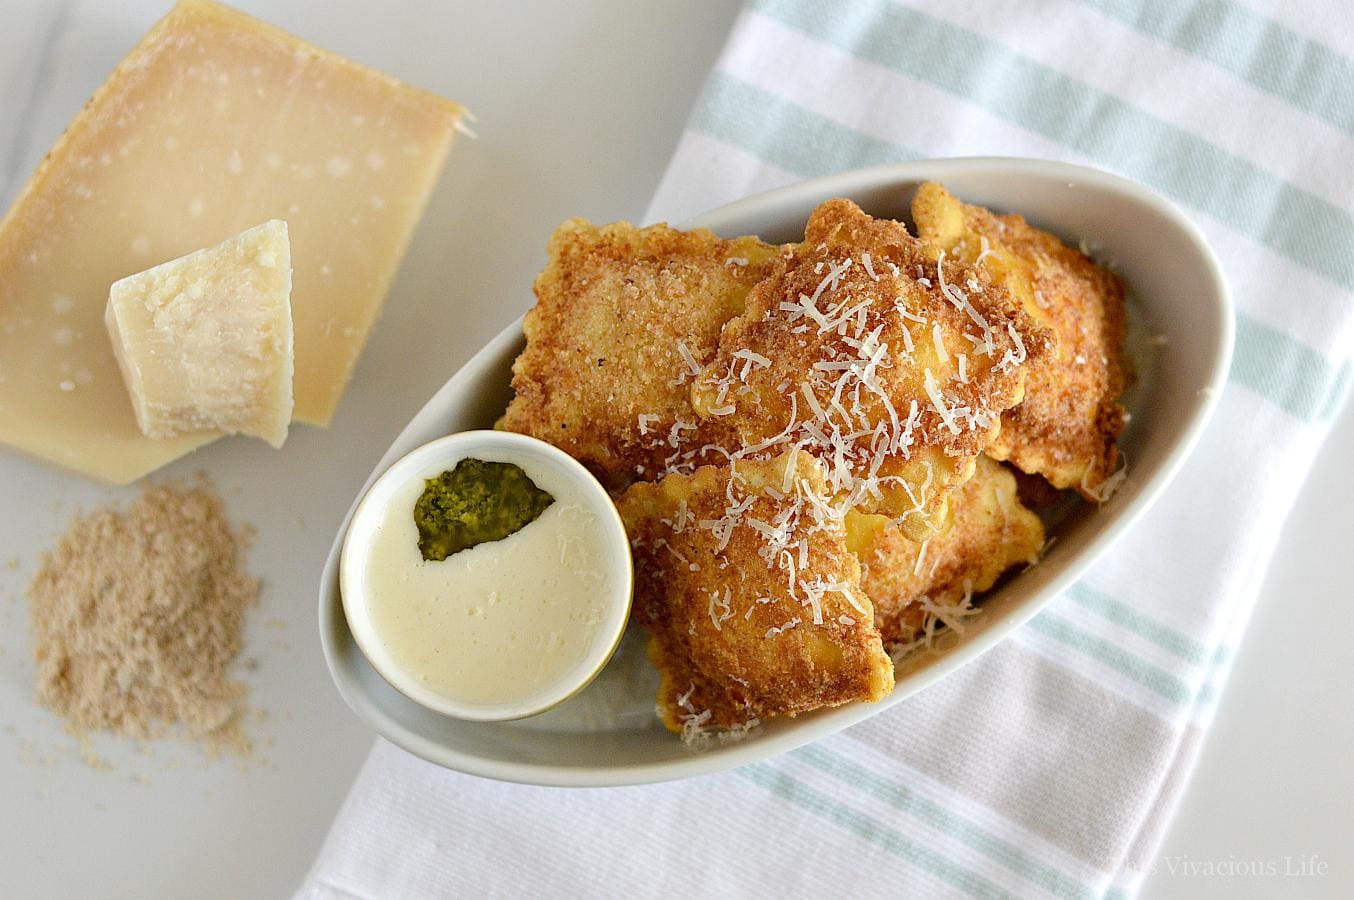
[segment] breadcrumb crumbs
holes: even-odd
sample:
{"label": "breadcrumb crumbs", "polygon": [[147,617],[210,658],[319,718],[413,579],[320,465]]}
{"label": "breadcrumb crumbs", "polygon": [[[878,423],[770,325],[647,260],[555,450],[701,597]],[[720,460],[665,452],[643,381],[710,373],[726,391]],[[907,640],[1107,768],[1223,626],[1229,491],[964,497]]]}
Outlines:
{"label": "breadcrumb crumbs", "polygon": [[111,506],[79,517],[51,551],[44,554],[28,593],[37,667],[37,700],[65,719],[73,733],[101,730],[139,739],[180,733],[201,742],[212,753],[225,749],[247,754],[250,744],[241,724],[247,687],[229,673],[240,648],[245,610],[257,602],[260,584],[244,570],[252,529],[232,527],[215,487],[201,474],[192,484],[148,484],[140,497],[123,511]]}

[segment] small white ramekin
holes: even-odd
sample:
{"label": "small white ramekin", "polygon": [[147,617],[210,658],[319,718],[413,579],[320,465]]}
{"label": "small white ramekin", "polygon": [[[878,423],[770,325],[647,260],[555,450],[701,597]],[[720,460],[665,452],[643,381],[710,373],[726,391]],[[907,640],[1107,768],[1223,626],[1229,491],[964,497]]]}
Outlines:
{"label": "small white ramekin", "polygon": [[[356,506],[343,541],[340,559],[339,585],[345,617],[356,643],[376,671],[393,687],[423,707],[448,716],[475,721],[503,721],[523,718],[551,709],[575,695],[599,674],[613,655],[629,619],[633,581],[632,563],[627,535],[616,508],[604,488],[579,462],[552,445],[520,434],[487,430],[459,432],[424,444],[397,460],[374,482]],[[365,576],[371,542],[390,503],[414,479],[451,468],[465,458],[516,464],[529,471],[544,468],[570,486],[571,498],[597,517],[603,539],[602,558],[612,574],[604,601],[602,619],[585,662],[549,688],[519,702],[484,705],[467,703],[431,690],[390,653],[371,620]]]}

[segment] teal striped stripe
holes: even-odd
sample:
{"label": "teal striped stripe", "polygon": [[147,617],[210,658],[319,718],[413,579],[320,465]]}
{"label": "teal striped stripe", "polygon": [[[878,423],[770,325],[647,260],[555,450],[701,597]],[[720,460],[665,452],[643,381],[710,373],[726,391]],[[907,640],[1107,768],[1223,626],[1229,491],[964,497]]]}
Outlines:
{"label": "teal striped stripe", "polygon": [[986,856],[1056,897],[1077,898],[1093,896],[1094,892],[1081,882],[1030,855],[1017,846],[965,820],[940,805],[920,796],[900,781],[885,777],[816,744],[801,748],[794,756],[847,785],[872,795],[939,832],[957,839],[971,849]]}
{"label": "teal striped stripe", "polygon": [[1219,696],[1220,681],[1225,680],[1226,673],[1229,669],[1233,655],[1233,649],[1219,645],[1214,654],[1212,662],[1204,682],[1200,687],[1196,695],[1195,706],[1196,710],[1215,701]]}
{"label": "teal striped stripe", "polygon": [[1229,376],[1230,380],[1243,385],[1269,399],[1294,416],[1307,421],[1323,418],[1332,413],[1330,395],[1339,391],[1339,380],[1343,373],[1337,373],[1321,354],[1281,332],[1250,318],[1237,316],[1236,348]]}
{"label": "teal striped stripe", "polygon": [[1354,373],[1354,368],[1348,360],[1340,368],[1333,380],[1327,393],[1326,402],[1319,415],[1322,420],[1328,421],[1334,418],[1344,406],[1350,392],[1351,384],[1351,377]]}
{"label": "teal striped stripe", "polygon": [[785,801],[806,810],[927,872],[968,895],[983,898],[1004,898],[1012,896],[991,881],[962,867],[953,861],[911,840],[878,819],[855,810],[802,783],[785,773],[765,763],[757,763],[737,769],[736,773],[759,785]]}
{"label": "teal striped stripe", "polygon": [[1077,583],[1067,592],[1067,596],[1079,605],[1098,614],[1107,620],[1127,629],[1151,641],[1171,654],[1188,663],[1200,665],[1204,664],[1210,655],[1208,649],[1190,637],[1143,614],[1128,604],[1082,583]]}
{"label": "teal striped stripe", "polygon": [[1261,90],[1354,136],[1354,62],[1339,53],[1253,11],[1226,0],[1194,0],[1188,4],[1172,0],[1080,0],[1098,10],[1191,55],[1204,60]]}
{"label": "teal striped stripe", "polygon": [[920,159],[921,153],[850,129],[730,75],[715,70],[709,78],[686,126],[757,156],[760,160],[797,175],[811,177],[871,165]]}
{"label": "teal striped stripe", "polygon": [[710,75],[687,126],[724,142],[794,175],[809,178],[869,165],[914,160],[922,157],[918,152],[859,132],[729,74],[716,70]]}
{"label": "teal striped stripe", "polygon": [[1179,706],[1186,706],[1194,700],[1194,693],[1185,683],[1172,674],[1137,657],[1118,645],[1081,630],[1051,610],[1045,610],[1030,621],[1028,627],[1101,663],[1165,699]]}
{"label": "teal striped stripe", "polygon": [[[861,133],[725,73],[714,72],[690,121],[690,127],[799,177],[814,177],[870,164],[910,160],[920,157],[915,151]],[[1291,413],[1299,416],[1333,412],[1319,398],[1326,398],[1334,373],[1323,357],[1300,342],[1240,315],[1232,378]]]}
{"label": "teal striped stripe", "polygon": [[1354,217],[1340,208],[1127,103],[980,36],[924,14],[891,3],[840,5],[808,0],[753,0],[754,8],[820,42],[915,79],[925,81],[1125,173],[1265,244],[1276,252],[1350,290],[1354,290],[1354,254],[1351,250]]}

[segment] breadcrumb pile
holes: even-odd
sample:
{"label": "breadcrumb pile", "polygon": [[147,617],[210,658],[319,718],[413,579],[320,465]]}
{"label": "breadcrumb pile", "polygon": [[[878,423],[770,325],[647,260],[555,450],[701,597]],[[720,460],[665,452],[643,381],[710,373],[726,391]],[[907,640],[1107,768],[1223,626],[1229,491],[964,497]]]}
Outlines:
{"label": "breadcrumb pile", "polygon": [[248,688],[229,672],[239,651],[245,610],[256,603],[261,583],[245,571],[245,557],[253,531],[233,528],[213,484],[201,475],[193,484],[152,484],[123,512],[112,506],[79,517],[51,551],[45,553],[28,593],[37,667],[37,700],[65,719],[72,732],[103,730],[143,740],[178,732],[203,743],[209,751],[228,749],[243,753],[250,749],[239,716]]}

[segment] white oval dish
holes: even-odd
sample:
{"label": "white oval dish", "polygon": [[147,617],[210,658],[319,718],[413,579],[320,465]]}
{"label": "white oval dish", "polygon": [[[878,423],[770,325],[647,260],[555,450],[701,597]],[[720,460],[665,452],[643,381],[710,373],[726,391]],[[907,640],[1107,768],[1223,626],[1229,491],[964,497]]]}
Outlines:
{"label": "white oval dish", "polygon": [[[748,197],[684,223],[684,227],[708,227],[723,235],[756,234],[771,242],[799,240],[811,209],[828,198],[848,197],[873,214],[906,220],[913,192],[922,181],[939,180],[961,199],[1003,212],[1013,211],[1073,242],[1084,241],[1119,269],[1136,297],[1137,312],[1149,332],[1164,339],[1134,392],[1133,419],[1121,443],[1132,470],[1117,494],[1100,509],[1082,508],[1057,527],[1058,540],[1039,565],[1007,581],[983,601],[983,613],[940,654],[912,656],[898,671],[894,692],[879,704],[856,704],[766,723],[742,742],[717,744],[694,753],[661,727],[653,713],[654,678],[634,637],[628,637],[614,660],[588,689],[550,713],[515,723],[471,723],[432,713],[395,691],[368,665],[346,625],[337,588],[341,528],[322,575],[319,600],[321,640],[334,681],[348,704],[386,738],[429,761],[463,772],[507,781],[560,786],[607,786],[654,782],[706,774],[767,758],[824,737],[890,708],[990,649],[1072,584],[1160,496],[1193,448],[1225,383],[1233,342],[1233,316],[1228,290],[1217,261],[1197,228],[1174,206],[1142,185],[1094,169],[1054,162],[1005,158],[975,158],[908,162],[852,171]],[[511,397],[511,364],[523,345],[520,319],[501,332],[444,385],[404,429],[373,473],[373,479],[409,449],[445,434],[492,425]]]}
{"label": "white oval dish", "polygon": [[[602,485],[577,461],[552,445],[523,435],[487,430],[459,432],[427,443],[399,458],[366,490],[349,519],[339,559],[339,584],[345,620],[351,633],[369,663],[399,692],[431,711],[471,721],[507,721],[534,715],[566,702],[590,683],[610,660],[624,632],[629,615],[633,577],[629,544],[621,518]],[[495,703],[469,703],[431,689],[393,655],[372,619],[367,586],[371,547],[390,504],[408,492],[412,482],[428,479],[468,458],[519,465],[542,488],[562,502],[574,503],[595,517],[602,561],[609,573],[608,589],[600,599],[602,613],[585,656],[554,683],[526,698]]]}

